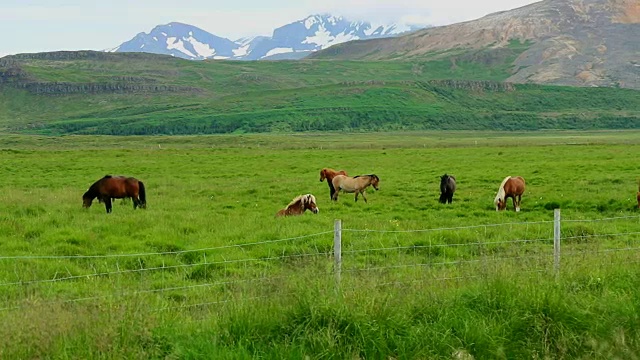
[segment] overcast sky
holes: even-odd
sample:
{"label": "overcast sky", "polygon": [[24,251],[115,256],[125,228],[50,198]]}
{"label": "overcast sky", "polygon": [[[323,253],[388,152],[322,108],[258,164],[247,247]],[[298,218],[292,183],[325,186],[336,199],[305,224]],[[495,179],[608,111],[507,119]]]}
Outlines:
{"label": "overcast sky", "polygon": [[531,0],[135,0],[0,0],[0,56],[17,53],[83,49],[98,50],[114,47],[142,32],[149,32],[154,26],[175,21],[194,25],[216,35],[234,40],[244,36],[270,35],[274,28],[296,21],[312,14],[327,13],[353,20],[363,20],[385,24],[399,22],[415,24],[443,25],[478,18],[493,12],[511,9],[535,2]]}

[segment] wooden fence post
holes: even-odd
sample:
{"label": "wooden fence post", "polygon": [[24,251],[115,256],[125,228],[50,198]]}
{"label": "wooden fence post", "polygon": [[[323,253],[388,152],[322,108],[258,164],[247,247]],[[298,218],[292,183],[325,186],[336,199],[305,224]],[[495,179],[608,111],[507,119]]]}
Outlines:
{"label": "wooden fence post", "polygon": [[560,209],[554,209],[554,271],[556,276],[560,275],[559,274],[560,268],[560,257],[561,235],[561,216]]}
{"label": "wooden fence post", "polygon": [[334,223],[334,272],[337,285],[339,286],[341,282],[341,273],[342,261],[341,256],[342,250],[341,252],[342,244],[342,231],[341,220],[336,219]]}

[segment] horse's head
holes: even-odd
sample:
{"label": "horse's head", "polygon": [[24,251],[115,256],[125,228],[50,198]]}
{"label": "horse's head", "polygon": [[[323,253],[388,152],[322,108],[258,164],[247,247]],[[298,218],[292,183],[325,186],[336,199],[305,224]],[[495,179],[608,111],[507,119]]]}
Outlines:
{"label": "horse's head", "polygon": [[506,197],[502,196],[501,195],[500,191],[496,196],[494,200],[494,204],[496,208],[496,211],[506,210]]}
{"label": "horse's head", "polygon": [[320,172],[320,182],[323,182],[326,178],[326,169],[322,169]]}
{"label": "horse's head", "polygon": [[302,204],[304,208],[305,212],[307,210],[311,210],[311,211],[316,214],[320,211],[319,210],[317,206],[315,197],[311,194],[307,194],[302,197]]}
{"label": "horse's head", "polygon": [[449,178],[450,176],[447,174],[445,174],[440,177],[441,180],[441,184],[445,184]]}
{"label": "horse's head", "polygon": [[85,193],[85,195],[83,195],[83,206],[84,208],[88,208],[91,206],[93,198]]}
{"label": "horse's head", "polygon": [[379,182],[380,180],[378,176],[374,174],[370,175],[370,182],[372,186],[376,191],[379,190]]}

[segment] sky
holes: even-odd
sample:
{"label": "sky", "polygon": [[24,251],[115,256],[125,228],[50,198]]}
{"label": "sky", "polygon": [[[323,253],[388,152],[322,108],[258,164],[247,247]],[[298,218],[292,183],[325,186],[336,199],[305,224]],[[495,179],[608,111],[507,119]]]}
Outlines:
{"label": "sky", "polygon": [[215,35],[235,40],[246,36],[271,35],[273,29],[304,18],[310,15],[327,13],[354,21],[363,20],[378,24],[403,23],[419,25],[443,25],[475,19],[493,12],[516,8],[535,2],[531,0],[279,0],[84,0],[0,0],[0,57],[11,54],[63,50],[101,50],[118,46],[141,32],[148,32],[155,26],[175,21],[197,26]]}

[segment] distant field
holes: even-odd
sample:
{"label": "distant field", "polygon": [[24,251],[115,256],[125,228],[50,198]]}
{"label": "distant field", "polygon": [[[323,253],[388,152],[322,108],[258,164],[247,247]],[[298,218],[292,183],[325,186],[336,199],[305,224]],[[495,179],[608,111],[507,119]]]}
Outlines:
{"label": "distant field", "polygon": [[33,54],[17,58],[7,57],[0,60],[0,128],[3,132],[51,135],[67,134],[150,135],[289,132],[439,130],[632,129],[640,129],[640,97],[635,90],[608,88],[579,88],[501,83],[512,73],[507,63],[483,64],[435,59],[420,61],[376,62],[315,60],[262,62],[213,61],[195,62],[145,54],[110,54],[90,52]]}
{"label": "distant field", "polygon": [[[5,135],[0,146],[0,294],[1,303],[0,358],[253,358],[450,358],[458,352],[480,358],[626,358],[640,351],[638,251],[640,220],[635,195],[638,190],[640,141],[639,131],[601,132],[413,132],[403,133],[109,137],[105,136],[68,136],[56,137]],[[88,210],[81,208],[81,196],[91,183],[108,173],[137,176],[147,185],[148,210],[133,210],[130,202],[117,201],[110,216],[97,202]],[[381,177],[380,192],[367,191],[369,203],[354,203],[352,195],[343,194],[338,203],[329,203],[327,183],[319,183],[319,170],[326,166],[347,170],[351,175],[373,173]],[[495,211],[491,200],[505,175],[522,175],[528,182],[521,213]],[[274,214],[298,194],[314,193],[321,212],[275,220]],[[587,221],[563,223],[563,265],[557,282],[552,269],[553,208],[561,208],[563,219]],[[344,222],[342,288],[335,287],[333,269],[333,220]],[[446,172],[458,178],[458,190],[450,207],[438,203],[438,176]],[[474,225],[506,223],[501,226],[467,228]],[[439,228],[461,229],[411,232]]]}

